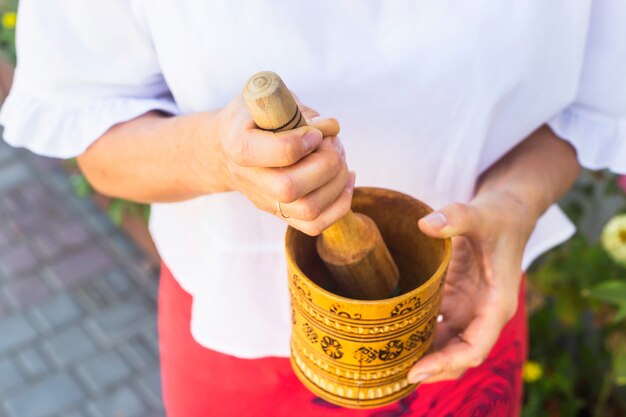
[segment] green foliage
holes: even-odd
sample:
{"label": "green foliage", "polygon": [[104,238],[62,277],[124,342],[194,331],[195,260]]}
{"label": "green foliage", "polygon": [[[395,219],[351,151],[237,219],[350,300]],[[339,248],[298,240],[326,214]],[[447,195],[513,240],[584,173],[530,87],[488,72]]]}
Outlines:
{"label": "green foliage", "polygon": [[0,51],[10,62],[15,63],[16,61],[15,44],[15,14],[17,10],[17,0],[0,0]]}
{"label": "green foliage", "polygon": [[618,309],[615,321],[618,322],[626,318],[626,281],[609,280],[611,281],[605,281],[595,286],[589,290],[589,296],[594,299],[616,305]]}
{"label": "green foliage", "polygon": [[523,417],[614,417],[626,415],[626,270],[609,257],[598,241],[603,225],[616,213],[626,210],[626,199],[623,192],[616,184],[615,177],[605,172],[586,172],[563,202],[563,206],[579,227],[578,233],[566,243],[544,255],[529,273],[529,296],[531,310],[529,323],[530,343],[529,359],[540,364],[543,370],[542,378],[526,383],[526,398]]}
{"label": "green foliage", "polygon": [[83,198],[87,197],[91,195],[93,191],[93,189],[87,180],[83,175],[79,173],[75,173],[70,176],[69,180],[72,187],[75,193],[78,197]]}

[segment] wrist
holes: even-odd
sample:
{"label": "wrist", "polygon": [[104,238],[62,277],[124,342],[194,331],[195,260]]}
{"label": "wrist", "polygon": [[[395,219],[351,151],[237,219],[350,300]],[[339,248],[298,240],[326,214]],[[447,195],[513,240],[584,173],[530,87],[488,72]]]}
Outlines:
{"label": "wrist", "polygon": [[476,191],[476,197],[487,193],[491,193],[499,195],[501,199],[511,205],[517,206],[525,212],[532,218],[536,220],[541,217],[553,202],[551,197],[544,194],[536,187],[527,187],[523,184],[510,183],[506,184],[491,183],[484,181]]}
{"label": "wrist", "polygon": [[230,178],[220,141],[222,117],[220,117],[221,111],[194,113],[183,117],[188,118],[185,122],[189,146],[189,163],[187,168],[190,181],[198,195],[203,195],[221,192],[227,192],[232,190]]}
{"label": "wrist", "polygon": [[513,230],[527,237],[532,233],[538,220],[545,210],[542,210],[539,203],[534,199],[525,195],[502,188],[480,188],[473,200],[469,203],[478,208],[483,214],[483,218],[490,223],[497,222],[502,224],[496,227],[502,232],[508,230]]}

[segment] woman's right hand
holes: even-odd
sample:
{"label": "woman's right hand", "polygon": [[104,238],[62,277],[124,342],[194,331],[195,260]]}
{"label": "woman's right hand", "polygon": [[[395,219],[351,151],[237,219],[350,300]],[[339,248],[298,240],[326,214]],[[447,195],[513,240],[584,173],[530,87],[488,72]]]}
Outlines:
{"label": "woman's right hand", "polygon": [[242,98],[238,97],[219,113],[217,149],[214,150],[219,153],[223,178],[229,189],[243,193],[256,207],[282,218],[293,227],[309,235],[316,236],[346,214],[350,207],[355,178],[354,173],[348,171],[343,147],[338,137],[339,125],[336,119],[319,117],[315,111],[300,104],[301,111],[311,125],[284,132],[269,132],[257,128]]}

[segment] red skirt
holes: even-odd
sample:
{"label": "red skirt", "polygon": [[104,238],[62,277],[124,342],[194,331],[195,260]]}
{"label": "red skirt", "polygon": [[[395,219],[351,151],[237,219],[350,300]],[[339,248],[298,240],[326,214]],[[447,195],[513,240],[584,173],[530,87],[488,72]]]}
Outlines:
{"label": "red skirt", "polygon": [[385,407],[367,410],[354,410],[333,405],[317,397],[301,384],[292,371],[289,358],[271,357],[256,359],[241,359],[204,348],[195,341],[190,332],[191,296],[181,288],[167,267],[162,265],[159,299],[159,328],[164,402],[168,417],[318,417],[393,417],[408,416],[431,417],[517,417],[520,412],[522,392],[521,371],[527,348],[527,334],[524,297],[524,280],[520,293],[519,308],[513,319],[507,324],[488,358],[481,366],[468,370],[459,380],[420,385],[417,390],[404,399]]}

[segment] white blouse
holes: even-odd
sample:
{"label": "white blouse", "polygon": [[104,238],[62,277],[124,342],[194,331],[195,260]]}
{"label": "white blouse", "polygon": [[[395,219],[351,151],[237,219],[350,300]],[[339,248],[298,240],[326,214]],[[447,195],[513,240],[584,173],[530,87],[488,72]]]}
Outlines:
{"label": "white blouse", "polygon": [[[188,0],[51,0],[45,1],[21,0],[17,32],[18,64],[13,90],[0,112],[6,141],[44,155],[67,158],[79,155],[111,126],[156,108],[176,115],[224,107],[238,93],[249,76],[260,70],[276,70],[301,100],[324,115],[338,117],[350,167],[357,171],[357,185],[385,187],[408,193],[436,207],[471,198],[477,176],[544,122],[578,149],[580,162],[590,168],[609,168],[626,174],[626,2],[617,0],[434,1],[426,0],[321,0],[310,3],[274,0],[220,1]],[[179,203],[154,205],[150,227],[161,255],[183,287],[193,295],[192,332],[197,341],[207,347],[244,358],[289,355],[290,318],[283,244],[285,225],[280,219],[258,210],[238,193],[221,193]],[[525,252],[524,269],[536,256],[571,236],[574,228],[555,205],[541,218]]]}

